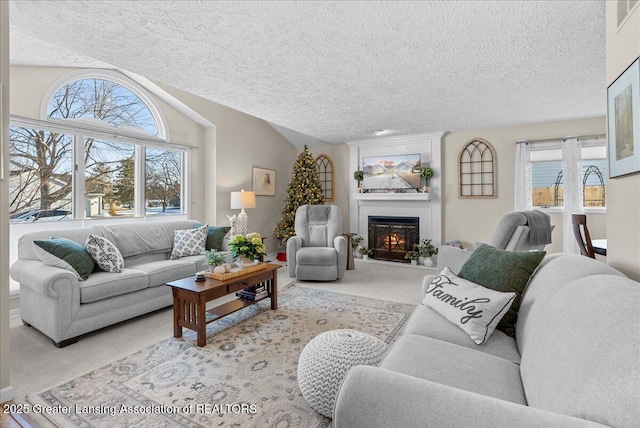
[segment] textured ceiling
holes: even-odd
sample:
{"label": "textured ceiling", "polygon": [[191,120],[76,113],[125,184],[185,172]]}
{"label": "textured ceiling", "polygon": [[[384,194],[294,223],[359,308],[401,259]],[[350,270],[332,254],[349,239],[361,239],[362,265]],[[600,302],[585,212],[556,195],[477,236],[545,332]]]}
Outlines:
{"label": "textured ceiling", "polygon": [[122,68],[266,120],[284,134],[335,143],[371,138],[376,130],[390,129],[396,134],[462,130],[605,115],[606,110],[604,1],[550,1],[323,2],[99,1],[10,1],[12,63],[18,64]]}

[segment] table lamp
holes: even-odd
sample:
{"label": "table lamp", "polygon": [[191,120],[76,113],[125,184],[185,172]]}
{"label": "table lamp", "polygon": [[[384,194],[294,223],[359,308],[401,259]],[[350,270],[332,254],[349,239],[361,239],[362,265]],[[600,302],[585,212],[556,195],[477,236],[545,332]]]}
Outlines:
{"label": "table lamp", "polygon": [[237,230],[238,234],[246,235],[248,232],[248,216],[244,209],[247,208],[255,208],[256,204],[255,195],[254,191],[246,191],[243,189],[239,192],[231,192],[231,209],[241,209],[237,222]]}

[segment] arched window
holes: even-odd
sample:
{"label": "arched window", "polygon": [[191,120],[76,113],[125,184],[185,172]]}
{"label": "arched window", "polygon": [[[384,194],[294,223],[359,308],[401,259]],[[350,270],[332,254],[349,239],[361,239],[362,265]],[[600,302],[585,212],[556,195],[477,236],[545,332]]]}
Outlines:
{"label": "arched window", "polygon": [[159,108],[140,86],[116,72],[104,70],[81,70],[65,75],[51,86],[43,100],[40,112],[47,121],[27,120],[10,127],[10,148],[13,182],[11,193],[11,213],[16,216],[16,223],[22,214],[26,214],[25,221],[35,221],[52,213],[61,220],[103,217],[122,217],[181,214],[184,149],[175,147],[165,140],[168,134],[166,124]]}
{"label": "arched window", "polygon": [[495,151],[489,142],[482,139],[476,138],[464,145],[459,154],[459,198],[494,198],[497,196],[496,187],[496,166]]}
{"label": "arched window", "polygon": [[107,80],[103,78],[89,77],[75,80],[64,85],[52,96],[47,109],[47,118],[56,119],[97,119],[104,123],[117,127],[126,127],[138,129],[154,136],[159,136],[157,121],[151,110],[141,98],[130,89],[112,80]]}
{"label": "arched window", "polygon": [[316,157],[315,161],[317,165],[319,177],[324,197],[324,202],[331,202],[335,200],[335,196],[334,191],[335,187],[334,172],[334,165],[331,159],[326,155],[322,154]]}

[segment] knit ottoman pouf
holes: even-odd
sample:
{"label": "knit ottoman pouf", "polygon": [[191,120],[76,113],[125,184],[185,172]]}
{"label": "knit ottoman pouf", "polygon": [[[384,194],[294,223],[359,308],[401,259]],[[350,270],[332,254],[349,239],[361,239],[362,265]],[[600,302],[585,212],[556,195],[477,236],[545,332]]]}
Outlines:
{"label": "knit ottoman pouf", "polygon": [[339,387],[350,368],[359,365],[379,365],[388,347],[383,341],[368,334],[352,330],[342,329],[322,333],[310,341],[304,348],[300,356],[298,364],[298,381],[300,389],[304,398],[313,409],[325,416],[332,417],[335,400]]}

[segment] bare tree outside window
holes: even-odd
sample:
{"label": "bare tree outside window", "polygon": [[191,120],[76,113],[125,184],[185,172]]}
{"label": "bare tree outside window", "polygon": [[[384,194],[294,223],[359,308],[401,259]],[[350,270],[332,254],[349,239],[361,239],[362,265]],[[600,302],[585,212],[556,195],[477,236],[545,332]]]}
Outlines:
{"label": "bare tree outside window", "polygon": [[87,217],[120,216],[134,216],[134,198],[133,198],[135,183],[133,166],[134,162],[134,145],[124,143],[96,140],[91,140],[91,156],[86,158],[85,177],[85,201],[84,208]]}
{"label": "bare tree outside window", "polygon": [[168,209],[179,210],[181,203],[180,198],[181,186],[181,154],[180,152],[148,147],[146,151],[146,204],[147,202],[146,214],[151,215],[156,214],[160,208],[162,213],[166,213]]}
{"label": "bare tree outside window", "polygon": [[68,135],[19,127],[10,126],[10,214],[14,219],[25,214],[25,220],[35,220],[34,215],[26,216],[30,212],[60,209],[71,211],[72,161],[72,148],[73,138]]}
{"label": "bare tree outside window", "polygon": [[[67,218],[71,218],[73,187],[73,136],[41,130],[12,126],[10,130],[11,195],[10,210],[14,218],[32,211],[68,210]],[[75,81],[61,88],[50,100],[47,116],[52,119],[83,120],[98,127],[100,123],[114,126],[136,128],[154,136],[158,136],[158,126],[149,108],[138,96],[122,85],[111,81],[94,78],[88,78]],[[86,217],[101,216],[129,216],[134,214],[134,145],[121,142],[84,138],[84,181],[85,195],[84,208]],[[159,201],[164,211],[173,204],[179,205],[181,152],[147,149],[151,156],[147,161],[147,191],[152,193],[146,198]],[[79,213],[72,213],[78,218],[85,217]]]}
{"label": "bare tree outside window", "polygon": [[68,84],[56,93],[49,104],[48,117],[54,119],[97,119],[115,126],[128,126],[138,128],[154,136],[158,135],[157,125],[147,105],[136,95],[126,88],[114,82],[100,79],[83,79]]}

